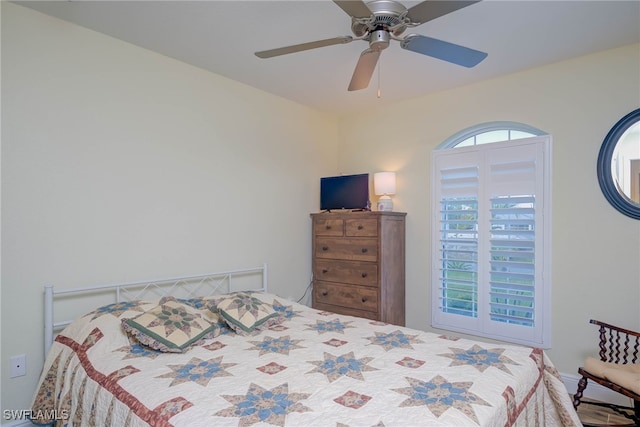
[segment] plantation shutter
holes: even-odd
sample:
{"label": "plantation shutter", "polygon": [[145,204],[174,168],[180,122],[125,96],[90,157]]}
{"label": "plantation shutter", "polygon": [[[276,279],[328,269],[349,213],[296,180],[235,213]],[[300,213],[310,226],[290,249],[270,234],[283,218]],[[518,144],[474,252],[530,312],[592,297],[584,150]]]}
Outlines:
{"label": "plantation shutter", "polygon": [[548,340],[549,293],[549,244],[550,228],[544,213],[549,209],[545,200],[550,197],[548,173],[549,169],[548,152],[550,137],[542,136],[523,140],[444,150],[434,152],[433,171],[433,206],[438,209],[434,214],[432,289],[432,316],[433,326],[500,339],[540,346]]}
{"label": "plantation shutter", "polygon": [[478,327],[478,202],[480,183],[478,156],[472,151],[455,156],[440,156],[436,158],[437,200],[438,211],[437,232],[434,237],[438,242],[434,251],[437,260],[434,269],[434,293],[432,312],[442,322],[466,329]]}
{"label": "plantation shutter", "polygon": [[545,137],[538,137],[528,144],[507,144],[486,153],[485,162],[487,174],[486,189],[489,216],[488,245],[489,256],[485,278],[486,282],[487,301],[484,328],[487,333],[497,337],[522,339],[533,342],[541,342],[542,338],[539,323],[543,323],[542,308],[545,283],[543,279],[544,255],[544,171],[545,167],[544,144]]}

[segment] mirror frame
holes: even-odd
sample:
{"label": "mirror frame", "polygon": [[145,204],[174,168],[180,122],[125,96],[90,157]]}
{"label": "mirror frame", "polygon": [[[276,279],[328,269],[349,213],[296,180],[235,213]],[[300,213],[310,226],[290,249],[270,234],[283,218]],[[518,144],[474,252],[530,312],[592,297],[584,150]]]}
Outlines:
{"label": "mirror frame", "polygon": [[599,154],[597,162],[597,173],[599,184],[604,195],[611,205],[620,212],[632,218],[640,220],[640,204],[635,204],[624,195],[619,192],[617,186],[615,185],[611,171],[611,165],[615,148],[618,141],[626,131],[628,129],[637,122],[640,122],[640,109],[636,109],[622,118],[613,126],[604,139]]}

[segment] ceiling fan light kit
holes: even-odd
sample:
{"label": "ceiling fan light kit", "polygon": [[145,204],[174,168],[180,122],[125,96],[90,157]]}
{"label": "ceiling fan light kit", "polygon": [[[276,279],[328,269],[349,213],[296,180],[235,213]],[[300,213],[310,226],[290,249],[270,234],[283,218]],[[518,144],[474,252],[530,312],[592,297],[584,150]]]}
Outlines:
{"label": "ceiling fan light kit", "polygon": [[260,58],[268,58],[332,45],[348,43],[354,40],[363,40],[369,42],[369,47],[362,52],[357,62],[348,90],[351,91],[364,89],[368,86],[379,59],[381,52],[389,46],[391,40],[398,41],[403,49],[469,68],[473,67],[486,58],[487,53],[418,34],[411,34],[403,38],[399,37],[407,28],[414,27],[473,4],[478,1],[436,0],[426,0],[408,9],[399,2],[391,0],[375,0],[365,3],[360,0],[334,0],[335,4],[352,18],[351,30],[355,37],[349,36],[337,37],[262,51],[254,53]]}
{"label": "ceiling fan light kit", "polygon": [[379,51],[385,49],[389,46],[390,40],[390,35],[388,31],[382,30],[376,30],[372,32],[371,31],[369,45],[371,49]]}

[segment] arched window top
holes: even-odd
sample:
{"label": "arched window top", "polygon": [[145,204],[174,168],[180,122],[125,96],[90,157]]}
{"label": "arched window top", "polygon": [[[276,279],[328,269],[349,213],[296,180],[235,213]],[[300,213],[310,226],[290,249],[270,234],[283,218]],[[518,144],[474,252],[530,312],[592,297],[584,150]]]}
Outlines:
{"label": "arched window top", "polygon": [[534,127],[519,122],[503,121],[494,121],[475,125],[458,132],[448,138],[442,143],[436,147],[437,150],[476,145],[524,138],[545,135],[548,133]]}

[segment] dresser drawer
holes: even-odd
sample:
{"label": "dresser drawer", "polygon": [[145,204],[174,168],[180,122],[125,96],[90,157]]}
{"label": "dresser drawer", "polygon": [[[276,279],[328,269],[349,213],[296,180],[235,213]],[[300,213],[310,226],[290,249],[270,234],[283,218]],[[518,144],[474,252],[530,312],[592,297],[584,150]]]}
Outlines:
{"label": "dresser drawer", "polygon": [[378,253],[377,239],[359,238],[340,238],[316,237],[314,251],[316,258],[349,260],[362,261],[377,261]]}
{"label": "dresser drawer", "polygon": [[356,310],[348,307],[344,307],[324,304],[313,300],[313,308],[319,310],[332,312],[338,314],[346,315],[364,318],[374,320],[381,320],[380,316],[378,312],[365,311],[361,310]]}
{"label": "dresser drawer", "polygon": [[341,219],[315,219],[313,223],[313,231],[314,235],[319,236],[343,236],[344,230],[344,221]]}
{"label": "dresser drawer", "polygon": [[363,262],[326,260],[318,259],[314,261],[313,269],[313,273],[316,280],[357,284],[368,286],[378,286],[378,268],[377,264]]}
{"label": "dresser drawer", "polygon": [[378,290],[370,287],[350,285],[333,284],[320,281],[314,281],[314,302],[325,305],[332,305],[350,308],[355,310],[359,310],[371,312],[378,312]]}
{"label": "dresser drawer", "polygon": [[345,219],[345,235],[351,237],[376,237],[378,234],[378,221],[374,218],[369,219]]}

